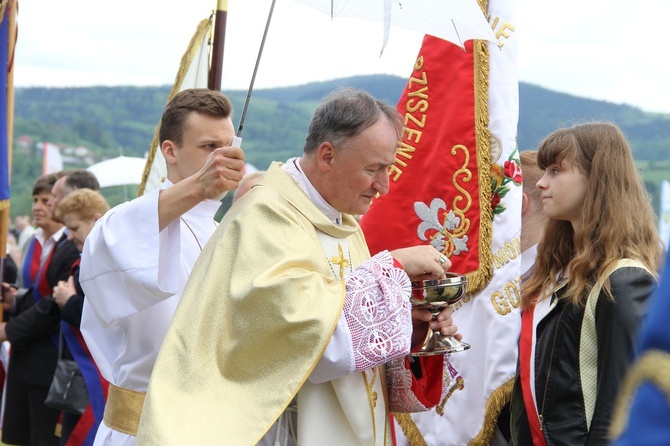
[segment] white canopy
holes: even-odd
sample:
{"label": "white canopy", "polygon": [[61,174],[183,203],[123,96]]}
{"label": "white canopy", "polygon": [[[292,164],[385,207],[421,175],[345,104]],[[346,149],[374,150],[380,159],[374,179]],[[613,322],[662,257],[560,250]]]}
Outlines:
{"label": "white canopy", "polygon": [[120,156],[115,158],[103,161],[90,166],[86,169],[95,175],[101,187],[135,184],[140,184],[145,166],[147,160],[137,157],[132,157]]}

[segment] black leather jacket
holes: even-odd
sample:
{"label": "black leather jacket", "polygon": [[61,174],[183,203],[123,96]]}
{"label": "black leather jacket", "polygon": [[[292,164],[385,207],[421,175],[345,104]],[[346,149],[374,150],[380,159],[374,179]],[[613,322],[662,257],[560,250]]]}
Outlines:
{"label": "black leather jacket", "polygon": [[[51,296],[46,296],[35,303],[33,292],[34,287],[30,287],[24,296],[17,299],[16,311],[8,321],[5,328],[8,339],[12,346],[8,377],[11,381],[15,379],[31,385],[40,386],[48,388],[52,380],[56,365],[58,333],[61,315],[59,307]],[[51,289],[61,280],[68,280],[71,266],[79,257],[79,253],[74,243],[68,240],[64,234],[58,242],[51,261],[46,270],[46,279]]]}
{"label": "black leather jacket", "polygon": [[[620,384],[635,353],[635,338],[646,310],[648,300],[657,285],[655,278],[642,268],[623,267],[610,275],[611,290],[614,300],[610,299],[601,291],[596,304],[595,319],[598,357],[597,362],[597,380],[594,388],[596,393],[591,424],[588,429],[580,365],[580,339],[585,310],[584,306],[578,307],[560,298],[565,289],[561,288],[554,293],[551,299],[558,299],[556,304],[538,324],[534,362],[535,372],[535,392],[543,430],[547,445],[606,445],[611,412]],[[517,375],[511,402],[512,445],[533,445],[523,398],[520,380]]]}

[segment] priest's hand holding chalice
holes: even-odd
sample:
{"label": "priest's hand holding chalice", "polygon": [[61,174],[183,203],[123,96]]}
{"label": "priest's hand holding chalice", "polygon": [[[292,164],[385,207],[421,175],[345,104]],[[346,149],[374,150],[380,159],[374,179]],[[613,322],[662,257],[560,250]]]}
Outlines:
{"label": "priest's hand holding chalice", "polygon": [[448,258],[429,245],[425,245],[425,249],[417,247],[396,250],[390,253],[402,264],[411,281],[411,301],[413,310],[414,330],[412,340],[412,356],[426,356],[439,355],[463,351],[469,349],[471,345],[461,342],[462,335],[456,332],[457,328],[452,322],[453,305],[463,298],[465,294],[467,279],[463,276],[447,272],[451,264]]}

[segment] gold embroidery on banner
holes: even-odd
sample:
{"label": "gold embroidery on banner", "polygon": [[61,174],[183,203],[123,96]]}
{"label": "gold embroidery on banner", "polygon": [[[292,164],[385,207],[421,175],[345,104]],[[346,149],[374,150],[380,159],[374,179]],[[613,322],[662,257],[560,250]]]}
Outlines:
{"label": "gold embroidery on banner", "polygon": [[[412,154],[417,150],[413,147],[403,142],[396,148],[396,157],[394,163],[406,168],[408,164],[404,161],[399,158],[401,157],[408,159],[406,160],[411,160],[413,155]],[[399,173],[396,178],[400,176]]]}
{"label": "gold embroidery on banner", "polygon": [[[518,276],[512,281],[508,281],[504,286],[502,290],[495,290],[491,295],[491,302],[494,309],[499,315],[504,316],[512,313],[513,309],[518,309],[520,306],[520,277]],[[494,269],[498,269],[503,267],[513,260],[521,256],[520,241],[518,237],[506,242],[505,242],[502,248],[492,255]]]}
{"label": "gold embroidery on banner", "polygon": [[514,26],[508,22],[500,23],[500,17],[491,18],[491,16],[487,16],[488,20],[491,24],[492,29],[495,31],[495,35],[497,39],[499,48],[503,48],[506,40],[510,38],[512,33],[516,30]]}
{"label": "gold embroidery on banner", "polygon": [[520,305],[520,277],[517,276],[514,282],[506,282],[504,289],[504,293],[497,290],[491,294],[491,301],[496,312],[502,316],[512,313],[512,309],[518,309]]}
{"label": "gold embroidery on banner", "polygon": [[503,248],[492,254],[492,259],[494,268],[497,269],[501,268],[521,255],[520,240],[519,238],[514,238],[513,240],[505,242]]}
{"label": "gold embroidery on banner", "polygon": [[[395,160],[393,165],[389,167],[388,173],[392,181],[397,182],[404,171],[401,169],[407,167],[409,161],[413,159],[413,155],[416,151],[416,147],[409,144],[417,144],[420,142],[426,122],[426,112],[429,108],[428,81],[426,72],[423,71],[418,74],[413,74],[408,81],[408,99],[405,104],[403,136],[397,148]],[[423,66],[423,56],[420,55],[417,59],[414,66],[414,72],[422,70]],[[418,112],[418,116],[413,115]]]}
{"label": "gold embroidery on banner", "polygon": [[[467,167],[470,161],[470,153],[464,145],[456,145],[451,150],[451,155],[456,156],[459,151],[463,153],[464,159],[461,167],[455,171],[452,177],[452,187],[461,194],[456,195],[452,202],[452,209],[447,209],[446,205],[441,199],[435,198],[431,201],[429,209],[424,203],[415,203],[417,214],[423,221],[419,228],[419,237],[423,240],[427,240],[424,233],[431,228],[438,231],[430,236],[430,243],[449,258],[467,250],[468,233],[470,229],[470,220],[466,215],[472,206],[472,198],[469,192],[460,184],[472,181],[472,173]],[[440,210],[444,210],[442,218],[437,215]],[[464,206],[458,206],[464,202]]]}
{"label": "gold embroidery on banner", "polygon": [[[462,166],[452,175],[452,186],[463,195],[457,195],[454,199],[452,203],[454,210],[464,214],[469,211],[472,205],[472,198],[466,189],[461,186],[458,181],[460,176],[460,180],[465,183],[472,181],[472,172],[467,167],[470,161],[470,154],[468,150],[465,146],[459,144],[451,148],[451,156],[456,156],[459,150],[463,153],[465,158]],[[470,222],[467,218],[465,223],[466,231],[469,230]],[[461,208],[457,205],[465,199],[465,206]]]}
{"label": "gold embroidery on banner", "polygon": [[[459,151],[463,153],[464,159],[462,166],[452,174],[452,186],[462,195],[456,195],[452,202],[452,211],[445,210],[442,229],[441,227],[438,233],[431,236],[431,242],[439,235],[443,236],[442,240],[444,244],[441,252],[449,257],[462,251],[456,247],[456,240],[467,240],[466,236],[470,229],[470,219],[465,216],[472,206],[472,197],[459,181],[466,183],[472,180],[472,173],[467,167],[470,161],[470,154],[468,150],[465,146],[459,144],[451,148],[451,156],[456,156]],[[464,207],[459,207],[459,203],[465,201]],[[450,226],[449,221],[458,223]]]}
{"label": "gold embroidery on banner", "polygon": [[[472,197],[462,184],[472,181],[473,173],[468,167],[470,160],[470,151],[463,145],[458,144],[452,147],[450,154],[455,157],[460,151],[463,155],[463,161],[461,167],[452,174],[452,185],[454,190],[458,192],[451,203],[452,209],[448,209],[445,203],[439,198],[432,199],[429,207],[420,202],[415,203],[415,211],[422,221],[418,230],[420,240],[428,240],[424,234],[429,230],[437,231],[430,236],[430,242],[436,249],[450,258],[454,255],[458,255],[462,252],[468,251],[467,245],[471,222],[466,214],[471,209],[473,202]],[[437,214],[442,210],[442,218]]]}
{"label": "gold embroidery on banner", "polygon": [[609,433],[610,439],[616,439],[627,429],[629,412],[632,406],[634,396],[642,385],[646,383],[653,385],[664,395],[670,405],[670,354],[664,351],[655,349],[650,349],[643,354],[628,373],[622,385],[614,408],[611,427]]}

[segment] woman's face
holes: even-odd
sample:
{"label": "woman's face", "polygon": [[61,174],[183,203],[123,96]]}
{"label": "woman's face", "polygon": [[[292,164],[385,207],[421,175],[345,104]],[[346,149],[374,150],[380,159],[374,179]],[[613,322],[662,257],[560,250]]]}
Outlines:
{"label": "woman's face", "polygon": [[42,191],[33,197],[32,211],[34,224],[38,227],[43,227],[53,223],[49,203],[52,199],[51,191]]}
{"label": "woman's face", "polygon": [[66,227],[68,230],[68,239],[73,241],[80,252],[82,251],[85,239],[91,231],[97,219],[96,216],[89,218],[82,218],[73,211],[62,216]]}
{"label": "woman's face", "polygon": [[545,169],[544,174],[537,183],[537,187],[541,190],[544,211],[549,218],[571,222],[575,233],[581,223],[582,210],[587,190],[587,178],[570,159],[565,159],[560,163],[554,163]]}

